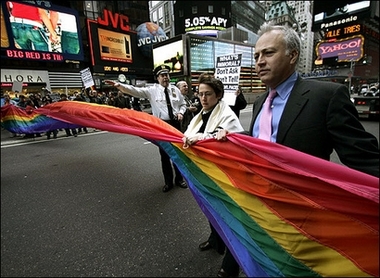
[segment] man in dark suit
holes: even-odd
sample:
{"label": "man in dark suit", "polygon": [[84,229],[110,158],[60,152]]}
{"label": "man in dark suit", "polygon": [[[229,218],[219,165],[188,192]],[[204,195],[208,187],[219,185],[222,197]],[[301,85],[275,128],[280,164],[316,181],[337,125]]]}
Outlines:
{"label": "man in dark suit", "polygon": [[[278,143],[323,159],[329,160],[334,148],[342,163],[349,167],[379,177],[379,147],[376,137],[365,131],[359,120],[357,111],[349,96],[348,88],[344,85],[337,83],[302,79],[295,70],[300,51],[300,41],[296,32],[291,28],[264,24],[260,30],[260,36],[255,49],[256,71],[261,80],[271,89],[275,89],[277,94],[272,103],[273,112],[271,141]],[[255,137],[259,137],[259,124],[262,106],[268,94],[266,94],[257,99],[253,105],[253,111],[249,134]]]}
{"label": "man in dark suit", "polygon": [[[269,124],[269,138],[263,140],[269,140],[326,160],[330,159],[331,153],[335,150],[343,164],[353,169],[375,176],[379,177],[379,146],[376,137],[365,131],[359,120],[357,111],[349,96],[348,88],[344,85],[330,82],[303,80],[296,71],[301,45],[299,37],[293,29],[285,26],[276,26],[270,23],[264,23],[258,33],[259,37],[255,49],[256,71],[259,77],[268,87],[268,92],[256,100],[253,105],[253,111],[249,134],[254,137],[262,138],[262,132],[260,126],[265,123]],[[238,276],[239,266],[227,248],[218,277]],[[269,106],[272,113],[271,117],[262,117],[264,104],[270,91],[274,91],[275,95]],[[224,139],[222,135],[217,136]]]}

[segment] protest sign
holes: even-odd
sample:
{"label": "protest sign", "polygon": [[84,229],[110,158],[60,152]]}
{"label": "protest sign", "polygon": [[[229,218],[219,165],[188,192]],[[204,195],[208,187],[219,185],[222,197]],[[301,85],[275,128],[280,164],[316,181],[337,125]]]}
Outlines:
{"label": "protest sign", "polygon": [[87,68],[80,71],[81,78],[85,88],[87,88],[91,87],[95,85],[91,72],[89,68]]}
{"label": "protest sign", "polygon": [[12,92],[20,92],[18,93],[22,92],[22,90],[23,82],[17,81],[13,81],[12,86]]}
{"label": "protest sign", "polygon": [[236,95],[235,93],[238,88],[239,84],[241,66],[241,62],[242,54],[231,54],[229,55],[218,56],[217,59],[215,69],[215,77],[222,81],[224,85],[224,95],[223,100],[229,105],[235,105],[236,99]]}

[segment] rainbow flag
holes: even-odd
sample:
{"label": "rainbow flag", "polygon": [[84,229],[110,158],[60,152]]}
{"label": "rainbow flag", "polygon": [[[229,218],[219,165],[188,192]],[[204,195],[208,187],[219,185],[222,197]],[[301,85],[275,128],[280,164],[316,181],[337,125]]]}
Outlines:
{"label": "rainbow flag", "polygon": [[1,107],[1,123],[2,127],[13,133],[24,134],[40,133],[52,130],[64,128],[73,128],[82,127],[75,124],[73,124],[51,118],[36,112],[35,110],[28,113],[26,110],[21,108],[14,105],[6,105]]}
{"label": "rainbow flag", "polygon": [[[165,150],[177,165],[183,174],[195,199],[202,210],[227,244],[247,276],[266,277],[295,276],[305,277],[318,276],[374,276],[379,277],[379,179],[355,170],[302,153],[284,146],[240,134],[229,134],[227,142],[219,142],[212,139],[201,141],[187,149],[182,148],[182,133],[159,119],[143,112],[95,104],[68,101],[55,103],[36,110],[41,115],[60,121],[115,132],[136,135],[151,141]],[[2,107],[2,122],[11,127],[10,118],[5,112],[4,119]]]}

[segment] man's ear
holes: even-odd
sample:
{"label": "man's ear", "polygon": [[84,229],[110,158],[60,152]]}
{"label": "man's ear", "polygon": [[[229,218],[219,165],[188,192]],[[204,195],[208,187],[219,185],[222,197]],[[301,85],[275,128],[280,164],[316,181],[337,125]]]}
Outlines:
{"label": "man's ear", "polygon": [[299,53],[295,50],[293,50],[290,54],[289,56],[291,57],[291,63],[296,63],[297,59],[298,59]]}

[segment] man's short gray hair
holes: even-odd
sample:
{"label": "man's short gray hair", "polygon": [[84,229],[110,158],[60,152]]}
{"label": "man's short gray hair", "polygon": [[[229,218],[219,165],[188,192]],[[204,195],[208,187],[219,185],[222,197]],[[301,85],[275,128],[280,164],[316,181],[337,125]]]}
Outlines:
{"label": "man's short gray hair", "polygon": [[283,32],[284,36],[284,40],[286,47],[286,54],[289,55],[292,51],[296,50],[299,55],[301,50],[301,41],[299,36],[296,31],[292,28],[288,26],[276,25],[274,22],[270,21],[271,22],[266,22],[262,24],[258,32],[259,39],[263,34],[264,34],[271,31],[276,30]]}
{"label": "man's short gray hair", "polygon": [[187,84],[187,82],[183,80],[179,81],[178,81],[176,85],[179,89],[180,88],[182,84]]}

